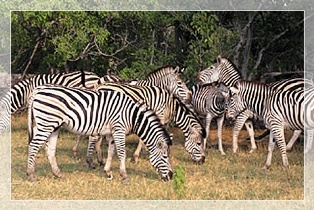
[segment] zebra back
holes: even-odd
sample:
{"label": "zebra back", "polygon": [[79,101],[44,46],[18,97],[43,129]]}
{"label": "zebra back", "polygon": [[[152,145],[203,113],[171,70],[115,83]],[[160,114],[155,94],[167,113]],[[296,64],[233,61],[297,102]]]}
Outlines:
{"label": "zebra back", "polygon": [[173,102],[172,95],[168,91],[156,86],[137,86],[125,84],[110,83],[106,83],[98,86],[96,90],[113,90],[121,92],[126,94],[134,100],[139,102],[144,103],[151,109],[155,112],[163,124],[167,124],[172,120],[173,112]]}
{"label": "zebra back", "polygon": [[235,87],[231,90],[236,93],[233,97],[237,97],[238,102],[236,106],[242,106],[243,109],[247,108],[263,118],[266,125],[268,126],[271,124],[270,120],[277,117],[287,123],[285,125],[294,130],[303,130],[304,121],[303,117],[304,115],[303,111],[304,99],[304,79],[289,79],[283,81],[277,85],[272,86],[261,83],[242,80],[238,81]]}
{"label": "zebra back", "polygon": [[91,72],[84,72],[85,81],[82,81],[82,71],[77,71],[75,72],[68,73],[48,74],[44,74],[35,76],[29,79],[22,80],[17,84],[12,87],[10,92],[7,93],[11,100],[11,114],[15,113],[18,110],[28,105],[28,100],[34,89],[38,86],[46,84],[55,84],[64,86],[69,87],[76,87],[81,88],[85,86],[88,88],[92,88],[99,79],[97,75]]}
{"label": "zebra back", "polygon": [[181,101],[189,103],[191,99],[191,93],[184,82],[181,77],[183,70],[181,70],[177,67],[169,65],[169,66],[162,67],[158,69],[157,69],[149,74],[148,75],[145,80],[140,80],[135,83],[131,83],[140,86],[158,86],[169,91],[170,93],[179,98],[180,98]]}

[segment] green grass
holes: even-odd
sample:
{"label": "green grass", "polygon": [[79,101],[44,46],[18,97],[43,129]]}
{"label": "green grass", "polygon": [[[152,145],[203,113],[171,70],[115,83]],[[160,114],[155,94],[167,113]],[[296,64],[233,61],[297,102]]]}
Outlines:
{"label": "green grass", "polygon": [[[272,167],[266,171],[261,169],[266,159],[267,151],[267,141],[259,142],[257,151],[252,154],[248,154],[249,148],[241,145],[237,154],[233,155],[231,146],[225,146],[227,155],[221,156],[219,150],[211,148],[206,151],[206,162],[202,165],[194,165],[184,148],[183,144],[184,140],[181,131],[177,129],[170,129],[174,136],[174,144],[172,148],[172,167],[182,166],[184,170],[185,180],[184,194],[177,195],[173,182],[162,182],[149,162],[147,155],[143,155],[137,165],[133,163],[133,154],[137,145],[137,138],[133,134],[127,138],[127,160],[126,165],[130,183],[126,185],[122,183],[119,174],[119,162],[115,155],[112,166],[114,180],[107,180],[102,167],[97,167],[94,171],[88,168],[85,160],[87,141],[81,142],[79,149],[81,160],[77,161],[72,158],[72,149],[76,135],[70,133],[64,130],[60,132],[57,148],[57,159],[63,175],[61,179],[55,178],[52,174],[51,169],[43,149],[41,149],[36,160],[36,173],[38,181],[34,183],[29,182],[26,175],[27,155],[27,114],[12,116],[11,153],[11,199],[16,200],[23,200],[34,199],[91,200],[130,199],[134,200],[138,199],[169,200],[175,199],[194,200],[252,200],[262,200],[266,199],[275,200],[302,200],[304,195],[303,188],[304,181],[303,146],[298,142],[288,154],[290,166],[289,170],[283,170],[280,152],[276,147],[273,156]],[[231,145],[232,128],[223,128],[223,140],[226,145]],[[244,129],[239,137],[243,140],[247,137],[247,133]],[[104,159],[107,154],[107,147],[103,146]],[[216,133],[213,127],[212,137],[216,138]]]}

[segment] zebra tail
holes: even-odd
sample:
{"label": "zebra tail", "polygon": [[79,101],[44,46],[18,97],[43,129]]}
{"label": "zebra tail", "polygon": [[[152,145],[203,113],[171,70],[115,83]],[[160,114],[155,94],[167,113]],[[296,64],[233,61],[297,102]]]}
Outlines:
{"label": "zebra tail", "polygon": [[33,137],[33,124],[34,120],[33,115],[33,102],[31,99],[30,102],[28,112],[28,143],[30,143]]}

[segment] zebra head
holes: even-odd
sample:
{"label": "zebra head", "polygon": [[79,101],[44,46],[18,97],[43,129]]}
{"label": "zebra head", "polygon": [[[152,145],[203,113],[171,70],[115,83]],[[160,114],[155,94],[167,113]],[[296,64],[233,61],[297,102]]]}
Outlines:
{"label": "zebra head", "polygon": [[153,85],[162,87],[163,88],[168,90],[170,94],[172,94],[177,97],[182,101],[186,103],[190,103],[192,94],[181,77],[184,71],[184,69],[180,69],[178,66],[174,66],[170,65],[168,66],[162,67],[149,74],[146,79],[149,85]]}
{"label": "zebra head", "polygon": [[247,108],[244,102],[243,102],[238,94],[240,90],[236,87],[231,87],[230,90],[232,94],[232,96],[228,99],[227,106],[226,117],[231,120],[237,119],[236,118],[237,116],[244,111],[248,109]]}
{"label": "zebra head", "polygon": [[205,155],[202,144],[203,140],[206,136],[206,132],[204,128],[199,129],[193,128],[195,127],[190,127],[188,135],[185,142],[185,146],[186,150],[190,155],[194,163],[201,164],[203,164],[205,161]]}
{"label": "zebra head", "polygon": [[165,136],[158,139],[157,140],[155,145],[150,151],[149,159],[151,163],[152,164],[163,181],[168,181],[172,179],[173,174],[170,162],[170,145],[172,141],[172,137],[170,136],[166,133],[166,135]]}
{"label": "zebra head", "polygon": [[217,82],[216,81],[225,83],[229,87],[233,85],[237,80],[241,78],[241,75],[238,70],[232,62],[227,59],[220,56],[218,56],[217,59],[217,63],[214,64],[198,73],[196,82],[199,84],[204,84],[208,83]]}
{"label": "zebra head", "polygon": [[205,69],[200,71],[197,75],[197,77],[196,82],[201,85],[202,84],[212,83],[218,81],[219,77],[219,72],[217,70],[217,64],[214,64]]}
{"label": "zebra head", "polygon": [[137,119],[133,118],[135,123],[133,130],[134,133],[139,136],[146,146],[149,151],[149,159],[152,165],[160,176],[163,181],[167,181],[171,180],[173,175],[172,168],[170,162],[170,147],[172,144],[172,139],[169,134],[161,123],[155,112],[151,110],[144,104],[137,102],[136,105],[139,109],[135,109],[138,113]]}

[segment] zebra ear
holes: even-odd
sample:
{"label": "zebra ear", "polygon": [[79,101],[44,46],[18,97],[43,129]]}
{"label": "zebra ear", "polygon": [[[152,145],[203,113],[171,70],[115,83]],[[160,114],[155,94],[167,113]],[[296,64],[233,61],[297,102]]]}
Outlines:
{"label": "zebra ear", "polygon": [[221,55],[218,55],[217,59],[217,63],[220,64],[222,59]]}
{"label": "zebra ear", "polygon": [[236,94],[239,93],[239,89],[235,87],[230,87],[230,90],[231,92]]}
{"label": "zebra ear", "polygon": [[174,71],[176,74],[183,74],[183,73],[185,69],[185,68],[180,69],[179,65],[178,67],[177,65]]}

